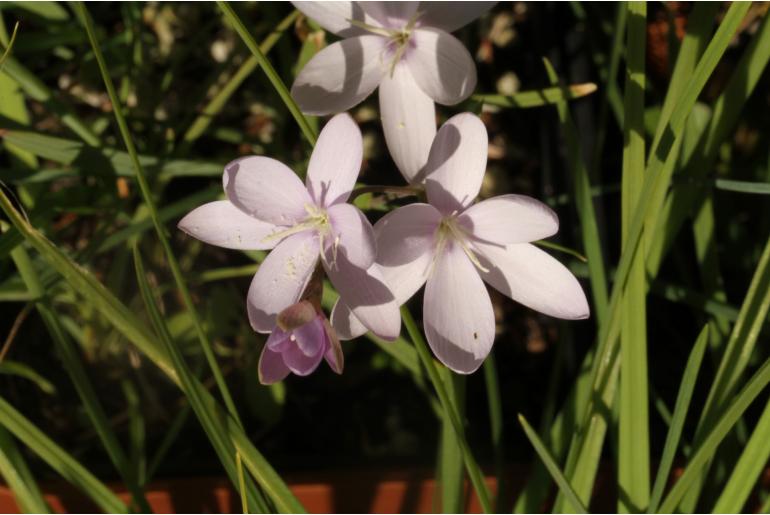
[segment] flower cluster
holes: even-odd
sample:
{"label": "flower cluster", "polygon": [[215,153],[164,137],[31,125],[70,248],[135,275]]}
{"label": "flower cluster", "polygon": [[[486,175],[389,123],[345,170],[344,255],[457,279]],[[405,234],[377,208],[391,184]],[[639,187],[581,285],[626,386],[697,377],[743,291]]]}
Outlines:
{"label": "flower cluster", "polygon": [[[526,196],[509,194],[476,202],[486,168],[488,141],[487,130],[479,118],[467,112],[453,116],[436,131],[434,102],[450,106],[470,96],[477,81],[472,56],[450,33],[489,9],[488,2],[295,2],[296,7],[329,31],[346,38],[321,50],[300,72],[291,90],[303,112],[319,115],[345,111],[362,101],[379,86],[381,116],[386,142],[397,167],[409,183],[424,189],[428,203],[415,203],[393,210],[372,226],[360,210],[347,202],[358,176],[363,156],[362,134],[349,114],[337,114],[324,126],[309,161],[306,183],[280,162],[260,155],[238,159],[225,167],[223,182],[227,200],[209,203],[190,212],[179,224],[180,229],[205,242],[233,249],[272,249],[253,279],[247,299],[249,321],[256,332],[270,333],[259,363],[260,380],[266,384],[284,379],[289,373],[308,375],[325,359],[335,372],[342,373],[343,359],[339,340],[351,339],[370,331],[382,339],[393,340],[400,334],[399,308],[424,285],[423,320],[427,340],[437,358],[457,373],[473,373],[489,354],[495,335],[494,313],[485,283],[518,302],[543,313],[565,319],[585,319],[590,312],[582,287],[565,266],[530,243],[557,233],[558,217],[545,204]],[[320,307],[323,272],[340,295],[329,322]]]}

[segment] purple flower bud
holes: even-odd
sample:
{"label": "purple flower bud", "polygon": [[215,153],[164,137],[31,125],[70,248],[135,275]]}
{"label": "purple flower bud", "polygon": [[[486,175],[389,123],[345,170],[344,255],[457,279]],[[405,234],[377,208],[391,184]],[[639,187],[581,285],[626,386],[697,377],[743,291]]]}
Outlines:
{"label": "purple flower bud", "polygon": [[324,358],[335,373],[341,374],[343,367],[343,356],[339,341],[323,312],[317,311],[309,301],[303,300],[287,308],[277,316],[277,325],[269,336],[259,361],[259,379],[262,384],[271,384],[281,380],[288,376],[290,372],[300,376],[306,376],[313,372]]}

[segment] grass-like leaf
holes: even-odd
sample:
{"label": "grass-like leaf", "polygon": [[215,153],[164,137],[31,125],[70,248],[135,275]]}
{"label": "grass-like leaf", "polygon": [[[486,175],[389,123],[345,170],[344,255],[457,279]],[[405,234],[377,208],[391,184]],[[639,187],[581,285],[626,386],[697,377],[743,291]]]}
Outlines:
{"label": "grass-like leaf", "polygon": [[709,326],[706,325],[698,337],[690,353],[680,385],[673,414],[656,474],[649,505],[648,512],[653,514],[657,511],[664,489],[667,485],[672,466],[680,441],[685,421],[690,405],[698,374],[709,340]]}
{"label": "grass-like leaf", "polygon": [[472,100],[500,107],[509,108],[528,108],[539,107],[566,101],[578,99],[591,94],[597,90],[596,84],[592,83],[570,85],[565,87],[553,87],[536,90],[524,91],[510,95],[490,94],[478,94],[471,97]]}
{"label": "grass-like leaf", "polygon": [[572,510],[576,513],[588,513],[588,511],[572,488],[562,472],[534,430],[529,424],[524,416],[519,414],[518,418],[520,423],[532,445],[557,484],[561,492],[571,505]]}

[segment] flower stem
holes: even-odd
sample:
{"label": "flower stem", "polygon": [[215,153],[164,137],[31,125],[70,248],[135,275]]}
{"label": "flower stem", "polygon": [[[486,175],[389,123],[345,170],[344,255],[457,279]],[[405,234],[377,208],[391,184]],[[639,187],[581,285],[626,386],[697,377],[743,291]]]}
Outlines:
{"label": "flower stem", "polygon": [[486,514],[494,512],[490,499],[490,494],[485,483],[483,474],[474,458],[466,439],[463,427],[455,404],[440,377],[434,361],[428,349],[425,341],[410,312],[406,306],[402,306],[401,311],[402,320],[413,342],[422,363],[426,370],[438,396],[445,413],[455,431],[470,480],[476,492],[483,510]]}

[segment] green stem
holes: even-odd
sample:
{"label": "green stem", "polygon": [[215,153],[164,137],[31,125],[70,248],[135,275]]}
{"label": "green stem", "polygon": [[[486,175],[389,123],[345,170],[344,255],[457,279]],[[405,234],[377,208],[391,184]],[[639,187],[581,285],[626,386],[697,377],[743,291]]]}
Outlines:
{"label": "green stem", "polygon": [[445,413],[454,429],[457,437],[469,477],[478,497],[484,513],[493,513],[493,508],[490,499],[490,494],[485,483],[483,475],[471,451],[466,439],[463,427],[455,405],[450,397],[440,376],[426,343],[409,310],[403,305],[401,312],[403,322],[414,344],[422,363],[425,368],[438,396]]}
{"label": "green stem", "polygon": [[243,41],[257,60],[275,89],[297,122],[305,137],[311,145],[315,145],[317,136],[312,128],[292,97],[286,86],[270,62],[264,54],[241,20],[227,1],[219,0],[216,2],[221,10],[232,24],[240,36]]}

